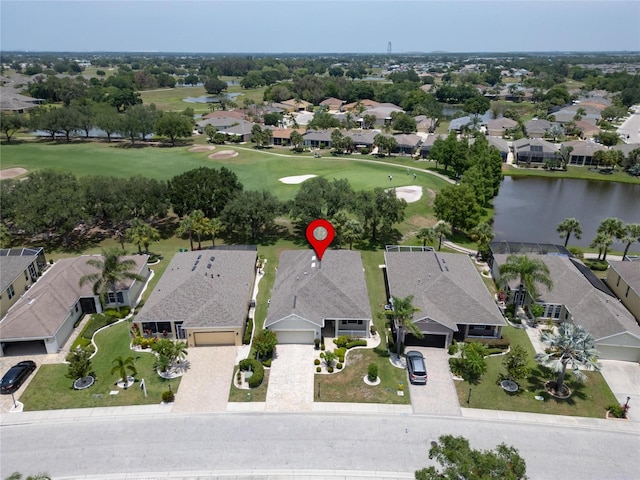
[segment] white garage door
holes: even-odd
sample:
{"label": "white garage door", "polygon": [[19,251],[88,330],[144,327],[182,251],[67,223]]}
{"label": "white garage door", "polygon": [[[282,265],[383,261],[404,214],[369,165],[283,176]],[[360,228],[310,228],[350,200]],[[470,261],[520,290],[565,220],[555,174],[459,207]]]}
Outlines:
{"label": "white garage door", "polygon": [[313,344],[315,336],[314,335],[314,330],[308,331],[277,331],[275,332],[277,336],[279,344]]}
{"label": "white garage door", "polygon": [[235,345],[235,332],[231,331],[229,332],[198,332],[194,333],[194,340],[195,346],[206,346],[229,345]]}
{"label": "white garage door", "polygon": [[640,362],[640,348],[617,346],[613,346],[597,345],[597,348],[600,353],[600,359],[625,361],[636,362]]}

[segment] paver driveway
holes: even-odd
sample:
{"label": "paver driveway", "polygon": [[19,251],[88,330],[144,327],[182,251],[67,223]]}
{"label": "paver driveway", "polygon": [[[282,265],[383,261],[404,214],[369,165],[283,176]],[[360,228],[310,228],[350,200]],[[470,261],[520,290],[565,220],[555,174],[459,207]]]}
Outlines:
{"label": "paver driveway", "polygon": [[216,346],[214,347],[205,347],[189,348],[188,353],[188,359],[190,363],[190,367],[182,378],[172,411],[194,413],[223,412],[227,411],[227,405],[236,357],[237,346]]}
{"label": "paver driveway", "polygon": [[[640,406],[640,364],[633,362],[628,362],[609,360],[600,360],[602,368],[601,373],[617,399],[621,404],[626,402],[627,397],[630,398],[629,403],[632,407],[636,407]],[[640,415],[636,409],[629,411],[629,418],[633,421],[640,422]]]}
{"label": "paver driveway", "polygon": [[312,411],[314,388],[314,347],[310,345],[276,345],[276,355],[272,362],[265,407],[265,411],[282,412],[303,412]]}
{"label": "paver driveway", "polygon": [[407,375],[407,381],[409,385],[412,405],[414,414],[461,415],[458,399],[453,380],[449,369],[447,352],[445,349],[422,347],[407,347],[407,350],[416,350],[424,354],[428,377],[427,385],[410,385]]}

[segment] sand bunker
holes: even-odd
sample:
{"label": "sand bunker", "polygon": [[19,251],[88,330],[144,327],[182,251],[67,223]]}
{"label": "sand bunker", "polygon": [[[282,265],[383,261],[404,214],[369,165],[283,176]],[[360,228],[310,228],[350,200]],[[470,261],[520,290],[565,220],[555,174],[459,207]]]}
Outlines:
{"label": "sand bunker", "polygon": [[421,186],[413,186],[395,187],[397,199],[403,199],[408,203],[412,203],[418,201],[422,196],[423,192],[423,188]]}
{"label": "sand bunker", "polygon": [[27,170],[23,168],[17,167],[15,168],[4,169],[0,170],[0,180],[14,178],[23,175],[27,173]]}
{"label": "sand bunker", "polygon": [[195,146],[190,148],[189,151],[190,152],[205,152],[213,150],[215,150],[216,147],[212,145],[210,146]]}
{"label": "sand bunker", "polygon": [[283,177],[279,179],[279,181],[285,184],[299,184],[311,178],[313,178],[317,176],[317,175],[310,174],[308,175],[303,175],[295,176]]}
{"label": "sand bunker", "polygon": [[231,150],[224,150],[208,155],[209,160],[210,159],[225,159],[232,158],[238,156],[238,152]]}

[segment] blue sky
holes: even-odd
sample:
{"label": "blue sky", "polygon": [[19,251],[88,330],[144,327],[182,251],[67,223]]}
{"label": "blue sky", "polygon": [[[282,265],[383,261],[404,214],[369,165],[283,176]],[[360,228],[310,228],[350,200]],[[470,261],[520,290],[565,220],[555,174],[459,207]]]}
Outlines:
{"label": "blue sky", "polygon": [[390,41],[393,53],[443,51],[453,52],[558,51],[640,51],[640,1],[603,1],[531,1],[516,0],[494,1],[424,0],[402,1],[356,0],[336,1],[312,0],[278,1],[268,0],[136,1],[64,1],[0,0],[0,50],[61,51],[124,51],[270,53],[386,53]]}

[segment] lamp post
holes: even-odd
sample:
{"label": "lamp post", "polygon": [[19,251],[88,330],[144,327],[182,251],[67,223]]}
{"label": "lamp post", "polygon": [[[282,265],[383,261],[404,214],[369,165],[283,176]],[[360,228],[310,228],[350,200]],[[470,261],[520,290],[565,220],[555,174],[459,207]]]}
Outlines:
{"label": "lamp post", "polygon": [[470,401],[472,389],[470,387],[468,395],[467,403],[468,407],[470,405]]}

